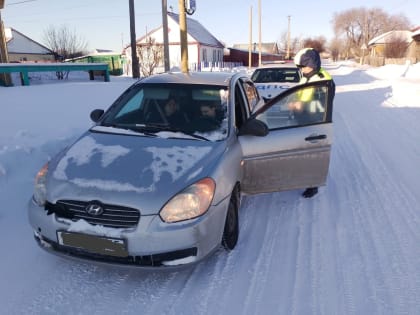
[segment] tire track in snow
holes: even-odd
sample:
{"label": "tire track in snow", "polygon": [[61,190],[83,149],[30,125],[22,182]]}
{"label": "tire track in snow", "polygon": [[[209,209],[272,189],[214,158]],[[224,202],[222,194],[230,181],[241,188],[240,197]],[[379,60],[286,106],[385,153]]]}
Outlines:
{"label": "tire track in snow", "polygon": [[[353,210],[358,197],[353,189],[358,183],[351,172],[347,172],[347,156],[353,152],[345,152],[346,145],[343,144],[346,138],[340,139],[340,135],[336,135],[337,140],[333,147],[333,158],[330,167],[330,173],[329,188],[333,188],[338,187],[334,191],[333,197],[342,202],[334,202],[333,204],[340,205],[339,212],[337,237],[338,249],[340,258],[337,263],[341,266],[341,271],[343,287],[343,294],[345,314],[356,315],[360,313],[359,306],[360,294],[358,290],[363,287],[365,293],[369,294],[371,288],[366,281],[365,275],[361,272],[360,251],[361,253],[360,245],[355,239],[353,235],[357,228],[354,217]],[[335,124],[344,123],[341,119],[335,118]],[[341,188],[343,185],[350,188],[345,190]]]}
{"label": "tire track in snow", "polygon": [[[359,137],[352,135],[354,129],[351,130],[343,120],[344,124],[342,130],[346,130],[348,137],[342,139],[343,143],[338,144],[338,147],[342,149],[343,153],[340,159],[341,165],[350,165],[351,173],[346,174],[347,177],[346,184],[353,189],[346,192],[345,200],[354,200],[348,204],[348,210],[352,217],[347,222],[352,224],[351,229],[356,237],[354,239],[355,245],[352,241],[349,245],[354,247],[350,267],[354,279],[358,279],[359,283],[355,283],[358,287],[368,289],[362,294],[358,292],[353,291],[357,298],[356,303],[357,311],[366,310],[371,314],[383,314],[383,306],[386,301],[393,299],[385,289],[384,277],[386,276],[378,252],[370,226],[369,220],[372,220],[369,209],[371,209],[368,195],[370,195],[372,184],[369,177],[369,169],[366,169],[365,164],[362,159],[364,151],[360,148],[353,151],[351,148],[357,148],[357,144],[353,141]],[[359,155],[354,153],[359,151]],[[365,286],[362,282],[366,282]]]}
{"label": "tire track in snow", "polygon": [[121,288],[122,293],[126,295],[121,298],[123,301],[120,313],[123,314],[130,314],[137,313],[133,310],[141,310],[141,314],[165,314],[164,310],[171,307],[171,302],[176,299],[176,292],[173,290],[178,286],[182,276],[180,272],[171,270],[144,270],[138,271],[134,270],[129,273],[128,280],[123,288]]}
{"label": "tire track in snow", "polygon": [[[53,274],[54,283],[53,287],[49,281],[41,281],[37,289],[38,294],[35,300],[29,301],[24,301],[20,308],[19,313],[24,314],[80,314],[84,313],[95,314],[100,314],[107,310],[102,308],[104,301],[112,300],[115,292],[119,290],[120,286],[125,280],[125,276],[115,272],[111,273],[111,282],[109,277],[106,277],[107,272],[104,273],[99,267],[81,263],[67,262],[60,258],[56,258],[57,262],[54,267]],[[78,303],[81,301],[86,301],[86,297],[89,297],[89,303]]]}
{"label": "tire track in snow", "polygon": [[263,215],[269,217],[268,224],[265,231],[256,261],[253,266],[254,271],[252,274],[250,281],[251,284],[248,288],[246,297],[244,303],[243,314],[262,314],[261,310],[265,310],[266,302],[264,299],[267,293],[267,283],[269,278],[274,276],[270,273],[274,270],[273,265],[276,264],[277,256],[276,250],[279,250],[278,245],[280,230],[282,226],[281,222],[285,217],[285,210],[283,205],[278,206],[278,194],[273,193],[262,196],[265,200],[262,204],[267,205],[267,209],[263,209],[268,212]]}
{"label": "tire track in snow", "polygon": [[300,204],[297,211],[298,215],[298,238],[296,252],[296,264],[294,288],[293,287],[292,305],[291,314],[311,314],[313,310],[311,305],[304,305],[301,300],[301,296],[311,296],[311,292],[306,284],[311,275],[310,272],[310,261],[308,261],[308,254],[311,250],[311,243],[310,236],[312,232],[312,211],[311,207],[307,205],[304,206],[301,204],[307,200],[300,199]]}
{"label": "tire track in snow", "polygon": [[[379,257],[387,257],[381,260],[386,276],[385,280],[392,297],[396,301],[392,304],[398,305],[398,310],[404,310],[407,306],[407,301],[403,298],[407,296],[407,292],[415,292],[416,285],[412,280],[418,273],[416,269],[411,263],[412,259],[419,257],[419,252],[413,255],[412,249],[420,242],[413,242],[416,238],[415,232],[411,226],[411,220],[406,220],[403,214],[408,213],[401,208],[401,203],[407,203],[409,198],[406,192],[400,189],[400,185],[386,180],[390,175],[384,163],[383,158],[373,151],[369,154],[373,156],[376,162],[372,178],[373,183],[382,183],[383,186],[373,185],[372,189],[372,193],[367,199],[374,209],[382,209],[381,215],[376,214],[375,219],[380,221],[380,225],[389,227],[385,234],[382,229],[378,229],[378,224],[374,224],[369,221],[369,229],[375,237],[373,239],[375,242]],[[395,192],[399,196],[398,203],[395,202],[395,198],[391,198],[389,192]],[[410,304],[413,311],[415,307],[415,302],[411,293],[410,295],[411,299]],[[396,252],[404,252],[403,256]],[[400,215],[394,215],[397,210]],[[377,198],[372,198],[373,194]]]}
{"label": "tire track in snow", "polygon": [[[352,279],[347,273],[343,271],[343,267],[347,262],[341,253],[344,252],[341,239],[352,238],[348,235],[343,238],[343,229],[340,224],[340,220],[345,210],[342,206],[346,199],[340,198],[340,184],[338,184],[334,176],[329,176],[325,196],[320,202],[320,209],[327,209],[323,213],[318,228],[320,233],[323,237],[320,241],[319,250],[321,254],[320,260],[321,268],[318,272],[320,273],[319,286],[315,289],[319,296],[319,300],[320,314],[343,314],[356,315],[354,298],[350,289],[354,286]],[[341,206],[337,208],[330,207],[331,204]]]}
{"label": "tire track in snow", "polygon": [[[384,109],[370,106],[363,109],[373,117],[378,117],[375,123],[359,121],[359,125],[351,130],[354,146],[359,147],[361,163],[365,174],[369,174],[368,183],[369,195],[363,194],[366,203],[378,213],[366,213],[372,216],[368,230],[376,237],[371,240],[375,241],[379,256],[385,259],[381,260],[387,276],[386,281],[392,297],[396,300],[399,309],[407,308],[407,302],[404,298],[408,292],[413,292],[409,297],[411,310],[416,308],[415,292],[420,282],[415,262],[419,260],[420,252],[411,250],[419,243],[418,221],[419,223],[418,201],[412,192],[413,188],[408,181],[411,177],[404,177],[405,182],[392,180],[398,171],[394,167],[395,161],[394,152],[407,152],[406,160],[411,163],[416,160],[416,152],[410,156],[411,148],[420,148],[419,143],[415,141],[406,129],[397,132],[383,126],[393,125],[393,120],[413,121],[412,112]],[[388,227],[386,231],[376,227]],[[376,139],[388,139],[382,142]],[[383,146],[392,146],[395,150]],[[363,142],[358,143],[358,139],[363,139]],[[363,138],[357,133],[363,133]],[[369,132],[362,132],[369,128]],[[350,116],[349,122],[353,122]],[[396,160],[401,163],[400,159]],[[397,288],[393,288],[397,284]]]}
{"label": "tire track in snow", "polygon": [[[386,192],[395,189],[396,185],[390,185],[384,180],[388,175],[382,159],[372,148],[374,148],[374,142],[372,147],[363,148],[359,146],[360,158],[349,150],[342,155],[344,162],[347,158],[346,164],[357,163],[356,167],[350,168],[357,171],[352,176],[352,180],[353,184],[356,188],[354,192],[355,196],[360,196],[359,203],[351,209],[354,213],[358,228],[359,242],[364,253],[363,257],[369,257],[369,260],[374,259],[375,264],[373,266],[371,261],[364,261],[366,275],[370,277],[370,281],[374,287],[373,296],[381,300],[381,303],[375,303],[384,310],[390,305],[399,305],[397,309],[401,309],[401,302],[398,302],[401,291],[392,289],[393,284],[400,282],[392,276],[389,276],[389,273],[393,274],[392,269],[387,262],[388,254],[387,246],[390,240],[393,241],[392,252],[399,250],[404,250],[404,246],[397,244],[392,240],[398,239],[398,234],[395,228],[392,228],[393,222],[389,219],[389,215],[387,209],[393,203],[395,198],[388,198]],[[372,213],[365,209],[382,209],[381,213]],[[378,231],[378,226],[382,227],[391,227],[390,231]],[[352,145],[346,145],[342,147],[346,148],[357,147],[358,143],[353,141]],[[352,128],[351,132],[347,126],[347,130],[350,134],[355,133],[353,130],[364,130],[361,128]],[[391,187],[383,189],[378,189],[383,183]],[[397,227],[398,231],[403,230],[409,225]],[[407,266],[399,257],[398,263]],[[351,136],[352,140],[357,140],[360,136]],[[368,184],[364,187],[358,187],[360,183]],[[392,237],[388,236],[391,231]],[[408,284],[409,281],[402,281]],[[370,235],[367,239],[365,235]],[[378,272],[376,267],[380,267]],[[405,254],[401,257],[407,257]],[[402,200],[406,200],[405,196]]]}

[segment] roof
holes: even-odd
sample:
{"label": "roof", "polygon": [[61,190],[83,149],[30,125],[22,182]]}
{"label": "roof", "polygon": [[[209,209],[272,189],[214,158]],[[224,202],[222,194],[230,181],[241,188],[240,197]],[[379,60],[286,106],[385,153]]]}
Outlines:
{"label": "roof", "polygon": [[177,72],[168,72],[154,75],[147,77],[139,81],[139,83],[156,83],[189,84],[196,84],[228,86],[231,78],[236,75],[238,75],[237,73],[229,72],[191,72],[187,73]]}
{"label": "roof", "polygon": [[297,69],[298,67],[292,62],[286,62],[282,60],[280,61],[270,61],[262,62],[262,64],[260,67],[256,67],[259,69],[264,68],[272,68],[279,69],[277,68],[291,69],[289,68]]}
{"label": "roof", "polygon": [[[249,53],[249,52],[248,48],[244,49],[232,48],[228,48],[229,51],[236,51],[245,53]],[[270,56],[274,55],[278,56],[282,56],[282,54],[278,54],[265,52],[261,52],[261,55],[264,56]],[[259,52],[254,50],[250,52],[253,54],[258,54]]]}
{"label": "roof", "polygon": [[[261,52],[263,53],[278,54],[279,52],[278,46],[277,43],[273,42],[271,43],[261,43]],[[249,47],[249,43],[247,44],[234,44],[233,47],[234,49],[243,50],[247,50],[248,52]],[[259,43],[253,43],[252,46],[252,50],[255,51],[259,51]]]}
{"label": "roof", "polygon": [[54,55],[53,51],[49,49],[41,44],[31,39],[25,35],[12,28],[8,28],[10,29],[6,32],[12,35],[7,39],[7,49],[9,54],[13,53],[18,54],[31,54],[50,55]]}
{"label": "roof", "polygon": [[120,54],[120,53],[113,50],[105,49],[95,49],[88,55],[113,55]]}
{"label": "roof", "polygon": [[[218,40],[204,27],[197,21],[193,19],[187,17],[187,30],[188,34],[194,38],[197,42],[210,46],[224,48],[224,45]],[[168,12],[168,16],[174,20],[178,25],[179,23],[179,15],[171,12]]]}
{"label": "roof", "polygon": [[413,37],[412,39],[413,34],[411,31],[401,30],[400,31],[394,30],[395,31],[390,31],[382,34],[370,40],[368,44],[369,46],[373,45],[384,44],[389,43],[396,38],[405,40],[407,43],[411,43],[413,39]]}

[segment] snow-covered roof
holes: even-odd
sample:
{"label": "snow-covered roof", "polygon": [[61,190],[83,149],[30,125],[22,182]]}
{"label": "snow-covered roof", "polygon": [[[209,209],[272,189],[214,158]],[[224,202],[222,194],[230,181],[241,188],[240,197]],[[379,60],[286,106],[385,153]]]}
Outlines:
{"label": "snow-covered roof", "polygon": [[420,35],[420,29],[419,27],[416,31],[412,32],[412,36],[413,38]]}
{"label": "snow-covered roof", "polygon": [[[273,42],[271,43],[261,43],[261,51],[264,52],[272,54],[273,53],[278,53],[278,48],[277,43]],[[245,44],[234,44],[233,47],[234,49],[243,50],[247,50],[248,52],[249,47],[249,43]],[[252,46],[252,50],[255,51],[259,51],[259,44],[257,43],[253,43]]]}
{"label": "snow-covered roof", "polygon": [[23,54],[34,54],[51,55],[55,54],[51,50],[39,43],[31,39],[23,34],[12,28],[10,28],[4,33],[8,34],[7,39],[7,47],[8,53]]}
{"label": "snow-covered roof", "polygon": [[395,31],[390,31],[382,34],[372,39],[368,42],[369,47],[370,45],[385,44],[390,42],[396,38],[400,39],[404,39],[407,43],[411,43],[413,40],[412,35],[413,37],[413,32],[405,30],[393,30]]}
{"label": "snow-covered roof", "polygon": [[[188,34],[194,38],[197,42],[210,46],[224,48],[224,45],[218,40],[204,27],[197,21],[193,19],[187,17],[187,30]],[[179,23],[179,15],[171,12],[168,12],[168,16],[174,20],[178,25]]]}

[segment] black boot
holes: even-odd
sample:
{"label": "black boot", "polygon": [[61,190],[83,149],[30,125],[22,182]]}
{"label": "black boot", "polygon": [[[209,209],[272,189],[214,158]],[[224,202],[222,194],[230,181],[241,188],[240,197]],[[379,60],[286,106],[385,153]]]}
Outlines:
{"label": "black boot", "polygon": [[303,197],[306,198],[310,198],[317,194],[318,192],[318,187],[310,187],[312,188],[307,188],[302,194]]}

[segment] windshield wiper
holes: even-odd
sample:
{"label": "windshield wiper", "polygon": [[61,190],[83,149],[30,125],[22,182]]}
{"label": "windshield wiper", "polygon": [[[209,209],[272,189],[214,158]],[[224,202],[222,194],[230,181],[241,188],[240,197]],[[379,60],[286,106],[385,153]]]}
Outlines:
{"label": "windshield wiper", "polygon": [[[171,132],[179,132],[189,136],[193,138],[206,141],[210,141],[209,139],[200,135],[195,134],[192,132],[176,127],[171,126],[167,124],[157,123],[149,123],[145,124],[134,124],[136,125],[130,124],[126,125],[118,124],[105,124],[101,126],[117,128],[142,133],[147,136],[157,137],[156,133],[164,131]],[[180,137],[170,137],[173,138],[182,138]]]}
{"label": "windshield wiper", "polygon": [[[136,124],[136,127],[145,128],[147,131],[154,132],[166,131],[171,132],[179,132],[194,138],[206,141],[210,141],[208,138],[198,135],[180,128],[171,126],[167,124]],[[180,138],[178,137],[170,137],[173,138]]]}
{"label": "windshield wiper", "polygon": [[154,137],[156,137],[156,135],[154,132],[150,132],[144,128],[140,128],[136,125],[130,125],[112,124],[105,124],[101,126],[107,127],[111,127],[113,128],[127,130],[132,131],[137,133],[141,133],[147,136]]}

